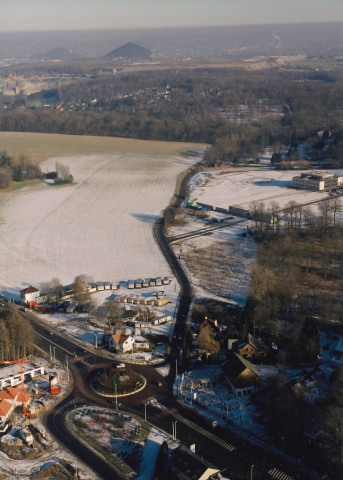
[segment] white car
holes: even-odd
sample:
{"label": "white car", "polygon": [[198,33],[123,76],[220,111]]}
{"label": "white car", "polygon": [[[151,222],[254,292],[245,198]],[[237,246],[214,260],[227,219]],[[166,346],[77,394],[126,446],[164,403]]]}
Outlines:
{"label": "white car", "polygon": [[125,368],[125,364],[123,363],[121,363],[117,365],[116,368]]}

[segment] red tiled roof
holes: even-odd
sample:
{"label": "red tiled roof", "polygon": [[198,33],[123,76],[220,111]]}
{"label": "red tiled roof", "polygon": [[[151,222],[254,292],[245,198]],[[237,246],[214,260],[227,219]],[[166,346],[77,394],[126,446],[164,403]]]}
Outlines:
{"label": "red tiled roof", "polygon": [[129,337],[128,335],[122,334],[121,335],[119,341],[119,343],[123,344]]}
{"label": "red tiled roof", "polygon": [[[19,402],[23,403],[23,394],[20,392],[17,399],[17,402]],[[25,393],[24,396],[26,402],[28,402],[30,399],[31,398],[31,394],[27,393]]]}
{"label": "red tiled roof", "polygon": [[0,400],[8,400],[12,401],[16,399],[17,396],[20,392],[19,388],[11,387],[7,387],[0,391]]}
{"label": "red tiled roof", "polygon": [[11,409],[12,407],[12,402],[11,402],[7,400],[0,400],[0,416],[2,416],[6,417],[6,416]]}
{"label": "red tiled roof", "polygon": [[112,336],[115,341],[117,344],[121,344],[125,343],[125,342],[129,337],[128,335],[120,333],[117,333]]}
{"label": "red tiled roof", "polygon": [[21,290],[20,293],[24,295],[24,294],[35,293],[35,292],[39,292],[40,291],[36,288],[32,286],[30,286],[26,288]]}

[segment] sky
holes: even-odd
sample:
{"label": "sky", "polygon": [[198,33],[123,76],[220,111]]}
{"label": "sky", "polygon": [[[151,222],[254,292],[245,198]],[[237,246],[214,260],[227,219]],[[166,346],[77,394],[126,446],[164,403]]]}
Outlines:
{"label": "sky", "polygon": [[0,31],[72,30],[87,29],[113,29],[203,26],[290,23],[325,22],[343,21],[343,0],[162,0],[0,0]]}

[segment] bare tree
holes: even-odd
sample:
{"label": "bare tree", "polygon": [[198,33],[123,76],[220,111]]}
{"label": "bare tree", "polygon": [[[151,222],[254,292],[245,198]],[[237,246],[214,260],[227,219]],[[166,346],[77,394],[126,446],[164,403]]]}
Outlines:
{"label": "bare tree", "polygon": [[72,180],[72,175],[70,174],[70,170],[69,166],[60,162],[56,162],[55,166],[58,179],[67,182],[71,182]]}
{"label": "bare tree", "polygon": [[105,302],[104,307],[105,307],[106,315],[108,323],[108,327],[110,330],[114,323],[121,319],[121,312],[122,314],[120,302],[117,300],[110,300]]}
{"label": "bare tree", "polygon": [[5,310],[1,312],[0,325],[0,360],[14,360],[26,358],[28,355],[32,354],[33,348],[33,337],[32,328],[29,322],[18,313],[18,312],[10,310]]}
{"label": "bare tree", "polygon": [[337,211],[341,209],[342,204],[341,203],[341,198],[339,197],[333,197],[329,202],[331,212],[333,212],[333,225],[335,228],[336,224],[336,215]]}
{"label": "bare tree", "polygon": [[214,354],[219,352],[220,348],[220,342],[214,340],[212,330],[210,327],[204,327],[200,329],[200,330],[198,338],[199,348],[210,354]]}
{"label": "bare tree", "polygon": [[85,302],[89,300],[90,300],[89,286],[88,281],[88,277],[84,274],[82,274],[75,277],[73,285],[74,295],[75,300],[79,302]]}
{"label": "bare tree", "polygon": [[11,175],[7,168],[1,168],[0,171],[0,188],[6,188],[9,184],[11,179]]}
{"label": "bare tree", "polygon": [[53,277],[50,281],[42,282],[41,283],[41,288],[44,293],[48,293],[53,296],[57,297],[59,296],[62,284],[59,278],[57,277]]}

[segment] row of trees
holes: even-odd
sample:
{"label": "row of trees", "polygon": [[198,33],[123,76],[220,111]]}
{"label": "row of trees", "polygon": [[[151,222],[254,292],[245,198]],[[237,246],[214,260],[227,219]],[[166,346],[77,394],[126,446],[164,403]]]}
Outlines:
{"label": "row of trees", "polygon": [[18,312],[11,310],[2,310],[0,313],[0,357],[1,361],[7,361],[23,359],[32,354],[33,348],[33,335],[32,328],[29,322],[21,316]]}
{"label": "row of trees", "polygon": [[252,202],[249,206],[249,210],[253,217],[255,228],[261,231],[272,229],[278,231],[283,230],[287,232],[293,231],[298,232],[302,232],[306,231],[311,234],[316,236],[320,236],[326,233],[328,229],[337,227],[342,221],[337,217],[342,207],[342,202],[341,198],[336,196],[319,202],[316,204],[318,212],[314,211],[313,205],[301,205],[294,201],[288,202],[285,206],[281,208],[277,201],[273,201],[268,204],[264,202]]}

